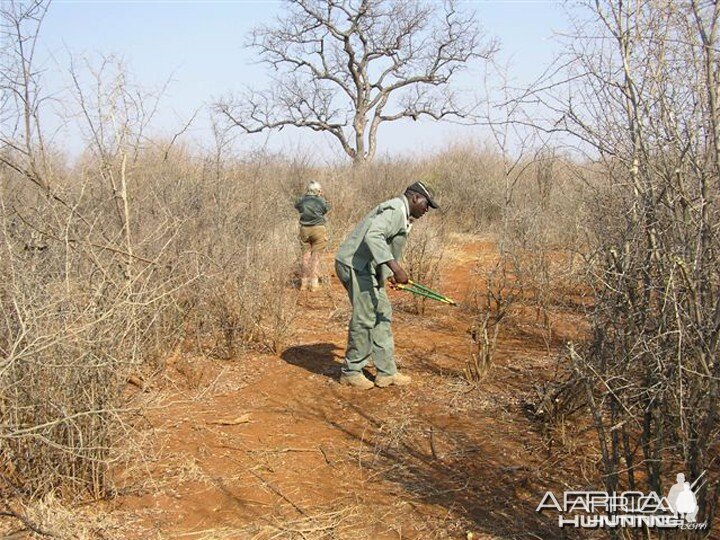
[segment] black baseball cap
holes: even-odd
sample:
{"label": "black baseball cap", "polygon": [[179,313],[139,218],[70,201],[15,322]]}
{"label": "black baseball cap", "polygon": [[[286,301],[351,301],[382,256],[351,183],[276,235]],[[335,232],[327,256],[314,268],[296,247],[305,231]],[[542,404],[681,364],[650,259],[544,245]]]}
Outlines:
{"label": "black baseball cap", "polygon": [[412,184],[407,187],[406,191],[411,191],[419,194],[425,197],[428,201],[429,206],[434,209],[438,209],[439,205],[435,201],[432,193],[423,183],[418,181]]}

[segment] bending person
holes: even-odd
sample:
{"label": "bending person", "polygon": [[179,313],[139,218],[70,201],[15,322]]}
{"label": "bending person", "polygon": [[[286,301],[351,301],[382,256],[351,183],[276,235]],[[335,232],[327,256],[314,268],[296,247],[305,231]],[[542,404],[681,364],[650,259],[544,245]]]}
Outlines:
{"label": "bending person", "polygon": [[352,314],[348,327],[348,341],[340,382],[363,389],[373,388],[373,383],[365,377],[362,371],[372,356],[377,372],[374,384],[379,387],[409,384],[411,377],[398,373],[394,357],[394,343],[391,329],[392,309],[385,288],[385,282],[389,279],[397,283],[406,284],[410,278],[399,263],[405,245],[411,218],[419,219],[431,208],[438,208],[431,193],[423,183],[415,182],[407,188],[403,195],[381,203],[367,214],[340,246],[335,258],[336,272],[347,292],[352,306]]}

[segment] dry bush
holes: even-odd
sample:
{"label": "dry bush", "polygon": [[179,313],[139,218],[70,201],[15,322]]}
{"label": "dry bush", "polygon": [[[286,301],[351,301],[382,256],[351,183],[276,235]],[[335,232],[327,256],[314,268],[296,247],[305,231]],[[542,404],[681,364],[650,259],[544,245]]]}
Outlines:
{"label": "dry bush", "polygon": [[600,171],[588,225],[589,251],[595,253],[588,282],[595,289],[596,305],[592,315],[592,339],[586,345],[571,349],[570,357],[577,376],[583,383],[602,453],[602,476],[607,492],[635,489],[666,493],[677,472],[684,472],[693,481],[705,473],[703,484],[695,487],[700,511],[696,521],[712,524],[720,492],[717,461],[720,430],[716,404],[720,394],[720,266],[717,230],[720,208],[717,195],[720,172],[720,118],[717,92],[719,12],[716,5],[691,2],[592,2],[568,46],[563,76],[573,75],[571,86],[542,83],[547,92],[538,96],[554,114],[551,122],[576,138],[577,145],[595,158],[587,169],[592,180]]}
{"label": "dry bush", "polygon": [[[477,316],[473,326],[474,336],[470,371],[475,379],[485,372],[491,360],[499,328],[493,321],[505,318],[506,310],[501,314],[495,296],[503,297],[502,291],[509,285],[518,290],[509,296],[536,311],[535,323],[550,355],[554,321],[553,308],[567,303],[568,294],[573,294],[582,283],[583,269],[576,263],[585,249],[582,224],[586,220],[588,189],[578,177],[579,166],[553,149],[544,146],[532,153],[530,148],[520,148],[515,156],[487,148],[466,147],[452,147],[445,153],[437,156],[426,165],[432,172],[443,198],[445,224],[453,229],[492,232],[497,236],[500,255],[499,266],[481,275],[479,285],[487,284],[482,302],[472,301]],[[508,271],[512,275],[511,282],[507,277]]]}
{"label": "dry bush", "polygon": [[429,183],[435,186],[442,203],[442,212],[448,221],[461,232],[470,232],[487,231],[488,227],[501,223],[503,210],[503,197],[502,158],[497,151],[488,147],[478,149],[475,145],[452,146],[438,155],[426,160],[424,167]]}
{"label": "dry bush", "polygon": [[586,248],[583,244],[582,225],[587,218],[587,205],[588,189],[574,177],[579,165],[558,156],[553,149],[544,148],[523,169],[523,174],[515,180],[512,192],[507,198],[508,203],[504,210],[505,217],[499,237],[500,256],[510,260],[515,278],[522,286],[522,304],[532,309],[535,314],[534,326],[542,338],[549,356],[553,339],[556,308],[570,305],[569,296],[581,290],[584,284],[584,269],[577,263]]}
{"label": "dry bush", "polygon": [[[228,358],[247,345],[258,344],[276,351],[281,349],[294,315],[297,292],[293,290],[291,279],[298,255],[296,215],[292,206],[294,194],[287,192],[291,172],[281,163],[275,163],[267,157],[254,163],[235,163],[230,159],[226,160],[226,170],[219,176],[205,176],[206,171],[193,166],[193,160],[186,160],[184,180],[180,185],[175,183],[176,175],[168,175],[161,179],[161,185],[167,186],[164,205],[186,218],[182,230],[174,244],[177,250],[196,254],[200,279],[182,294],[187,346],[212,355]],[[177,260],[178,270],[188,265],[188,261]]]}
{"label": "dry bush", "polygon": [[[5,279],[0,285],[0,348],[3,358],[0,373],[0,406],[4,420],[0,440],[3,479],[15,494],[42,494],[58,488],[68,495],[90,491],[94,496],[103,496],[111,489],[107,475],[110,464],[119,459],[115,442],[125,435],[122,394],[128,375],[159,352],[158,345],[167,346],[174,334],[168,331],[173,319],[173,292],[184,284],[169,273],[165,250],[149,254],[141,241],[131,262],[122,245],[108,243],[110,228],[104,229],[100,221],[105,212],[101,203],[92,213],[88,202],[82,200],[84,184],[72,209],[39,195],[19,190],[0,199],[1,266]],[[155,231],[157,238],[170,239],[173,233],[171,228]],[[3,188],[20,180],[4,177]]]}
{"label": "dry bush", "polygon": [[[445,222],[437,216],[430,214],[413,224],[403,256],[403,265],[411,279],[417,283],[424,285],[434,290],[438,290],[441,266],[447,241]],[[410,301],[414,312],[421,315],[425,313],[426,302],[433,302],[425,297],[412,295]]]}
{"label": "dry bush", "polygon": [[[572,294],[582,281],[583,273],[575,262],[582,247],[580,223],[584,220],[586,189],[575,177],[576,165],[545,146],[530,156],[530,149],[521,149],[518,155],[483,153],[488,173],[485,190],[498,209],[486,227],[495,232],[500,256],[492,268],[475,272],[478,277],[467,303],[473,315],[471,331],[471,353],[466,370],[466,378],[475,381],[483,378],[493,361],[498,336],[502,327],[511,321],[513,313],[523,305],[535,311],[535,324],[545,344],[547,353],[551,353],[554,318],[553,308],[564,303],[568,294]],[[461,220],[465,208],[460,200],[457,209]],[[449,221],[457,224],[458,217]]]}
{"label": "dry bush", "polygon": [[[1,182],[2,269],[7,278],[0,286],[0,346],[4,357],[0,379],[4,425],[0,437],[3,477],[12,494],[39,495],[58,488],[65,495],[89,492],[98,497],[113,492],[108,473],[110,465],[124,457],[119,442],[130,430],[123,392],[130,373],[155,368],[159,360],[179,343],[226,356],[236,348],[257,342],[274,350],[281,350],[294,314],[294,293],[289,281],[295,258],[295,231],[290,200],[280,184],[267,178],[285,169],[281,166],[259,175],[269,163],[237,164],[234,171],[218,179],[204,177],[203,160],[178,152],[173,160],[165,160],[152,151],[140,152],[135,162],[105,166],[86,155],[76,169],[53,178],[55,200],[29,187],[22,176],[6,173]],[[109,172],[126,181],[127,213],[117,213],[116,199],[107,196]]]}
{"label": "dry bush", "polygon": [[583,381],[571,370],[567,369],[568,359],[567,350],[564,349],[557,354],[555,373],[551,380],[533,385],[534,391],[525,401],[524,407],[529,416],[540,424],[543,435],[548,445],[548,452],[553,452],[553,442],[558,442],[564,451],[574,452],[578,447],[578,432],[588,430],[586,418],[588,411],[584,385]]}
{"label": "dry bush", "polygon": [[50,493],[31,502],[16,501],[5,501],[3,506],[0,506],[0,515],[14,517],[14,521],[7,521],[0,526],[0,535],[4,538],[14,538],[35,539],[50,538],[80,540],[89,540],[108,537],[104,535],[118,538],[122,529],[118,519],[97,508],[93,508],[88,511],[81,509],[68,507],[57,495]]}
{"label": "dry bush", "polygon": [[500,257],[492,269],[476,271],[476,275],[483,277],[474,282],[474,287],[469,291],[466,303],[472,315],[472,325],[470,329],[471,347],[470,357],[464,369],[465,378],[470,382],[477,382],[483,379],[493,363],[498,337],[501,329],[512,316],[519,298],[522,294],[522,285],[518,280],[514,270],[516,265],[511,257]]}

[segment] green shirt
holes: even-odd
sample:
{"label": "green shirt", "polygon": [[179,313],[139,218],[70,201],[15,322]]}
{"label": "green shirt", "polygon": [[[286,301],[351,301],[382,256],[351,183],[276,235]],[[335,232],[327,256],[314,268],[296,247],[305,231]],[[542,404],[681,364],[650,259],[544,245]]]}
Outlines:
{"label": "green shirt", "polygon": [[307,226],[321,225],[326,223],[325,215],[330,209],[330,204],[322,197],[314,195],[305,195],[295,203],[295,207],[300,214],[300,225]]}
{"label": "green shirt", "polygon": [[336,254],[336,260],[361,272],[371,273],[381,286],[393,273],[385,263],[400,259],[406,242],[409,225],[409,208],[407,200],[403,195],[382,203],[369,212],[344,241]]}

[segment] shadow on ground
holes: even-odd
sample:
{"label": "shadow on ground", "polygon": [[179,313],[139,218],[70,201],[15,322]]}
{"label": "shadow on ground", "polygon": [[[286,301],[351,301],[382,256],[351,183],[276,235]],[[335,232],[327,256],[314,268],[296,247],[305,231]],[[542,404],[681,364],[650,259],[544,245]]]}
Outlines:
{"label": "shadow on ground", "polygon": [[[535,509],[544,487],[536,474],[536,466],[529,460],[517,461],[503,455],[503,446],[492,431],[500,427],[485,419],[484,424],[492,429],[486,435],[465,433],[466,428],[460,425],[448,426],[444,419],[433,414],[419,415],[410,422],[398,422],[394,428],[386,406],[379,412],[367,403],[350,399],[345,402],[346,411],[352,411],[364,421],[365,425],[329,418],[323,410],[306,411],[307,414],[321,418],[365,448],[367,457],[361,466],[376,476],[400,488],[394,493],[402,499],[443,507],[458,520],[457,526],[465,526],[476,532],[507,538],[534,538],[552,540],[585,538],[583,532],[560,530],[553,517],[536,513]],[[336,397],[347,397],[343,392],[337,392]],[[528,502],[527,494],[532,494]]]}
{"label": "shadow on ground", "polygon": [[298,366],[312,373],[325,376],[336,380],[340,375],[341,355],[335,352],[343,350],[334,343],[316,343],[296,346],[291,347],[282,352],[281,358],[289,364]]}

